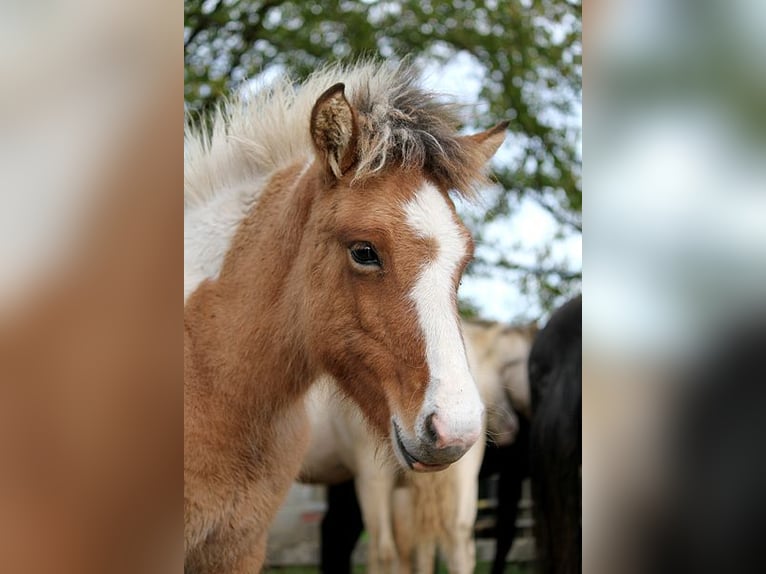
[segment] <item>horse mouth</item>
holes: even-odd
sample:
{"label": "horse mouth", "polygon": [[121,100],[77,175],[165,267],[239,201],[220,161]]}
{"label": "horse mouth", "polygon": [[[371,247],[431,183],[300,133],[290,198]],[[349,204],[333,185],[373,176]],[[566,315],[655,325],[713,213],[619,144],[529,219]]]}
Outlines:
{"label": "horse mouth", "polygon": [[405,446],[401,438],[399,428],[395,421],[392,418],[392,425],[394,430],[395,442],[398,451],[404,461],[409,469],[418,472],[433,472],[442,470],[448,467],[450,464],[430,464],[424,463],[419,460],[410,453]]}

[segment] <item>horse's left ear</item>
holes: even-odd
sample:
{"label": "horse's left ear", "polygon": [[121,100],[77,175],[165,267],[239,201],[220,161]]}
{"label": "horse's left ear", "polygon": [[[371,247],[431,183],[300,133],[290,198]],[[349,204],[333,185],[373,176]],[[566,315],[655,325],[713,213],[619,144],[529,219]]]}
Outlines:
{"label": "horse's left ear", "polygon": [[502,144],[505,139],[506,132],[509,122],[503,121],[495,126],[482,132],[467,136],[463,138],[475,146],[485,163],[489,161],[494,155]]}
{"label": "horse's left ear", "polygon": [[315,148],[329,170],[336,178],[340,179],[345,171],[351,167],[356,159],[357,120],[355,111],[346,98],[344,92],[345,87],[343,83],[338,83],[327,90],[318,98],[312,110],[310,127],[311,135]]}

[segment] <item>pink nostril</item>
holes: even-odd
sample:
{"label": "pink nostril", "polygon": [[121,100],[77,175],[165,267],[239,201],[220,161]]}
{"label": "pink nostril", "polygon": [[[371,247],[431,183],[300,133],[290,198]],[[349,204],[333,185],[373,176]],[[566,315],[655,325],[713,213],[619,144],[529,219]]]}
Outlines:
{"label": "pink nostril", "polygon": [[435,444],[440,440],[440,436],[434,421],[436,414],[435,412],[428,415],[425,421],[425,427],[426,433],[429,439]]}
{"label": "pink nostril", "polygon": [[432,413],[425,421],[426,430],[429,437],[433,442],[435,447],[439,449],[458,446],[469,446],[476,442],[481,431],[479,430],[455,435],[451,435],[447,425],[439,417],[436,413]]}

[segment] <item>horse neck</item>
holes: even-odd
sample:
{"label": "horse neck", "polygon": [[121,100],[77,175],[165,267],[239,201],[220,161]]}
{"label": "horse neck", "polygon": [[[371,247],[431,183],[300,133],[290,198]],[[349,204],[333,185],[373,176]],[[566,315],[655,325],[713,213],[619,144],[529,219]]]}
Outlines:
{"label": "horse neck", "polygon": [[184,311],[186,337],[191,348],[193,376],[197,385],[223,393],[241,406],[257,406],[259,412],[278,411],[299,398],[315,376],[309,364],[300,317],[300,277],[293,268],[311,206],[310,179],[298,165],[276,173],[264,188],[257,203],[242,220],[225,257],[219,277],[203,282],[187,300]]}

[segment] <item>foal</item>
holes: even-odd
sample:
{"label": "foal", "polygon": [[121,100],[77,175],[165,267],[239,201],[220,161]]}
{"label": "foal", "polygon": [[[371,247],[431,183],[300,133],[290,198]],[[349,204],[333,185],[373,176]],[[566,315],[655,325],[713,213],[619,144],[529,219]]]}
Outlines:
{"label": "foal", "polygon": [[483,407],[469,370],[458,323],[455,292],[462,272],[472,254],[471,237],[457,216],[448,191],[468,197],[482,180],[483,167],[504,140],[505,123],[473,136],[458,136],[455,111],[421,88],[411,68],[362,64],[350,68],[332,67],[315,73],[297,92],[287,79],[245,101],[228,102],[213,120],[209,137],[203,130],[188,128],[185,134],[185,394],[185,571],[195,572],[255,573],[263,563],[267,528],[298,470],[308,438],[303,399],[311,381],[330,374],[381,436],[386,436],[401,467],[417,471],[439,471],[460,458],[481,435]]}

